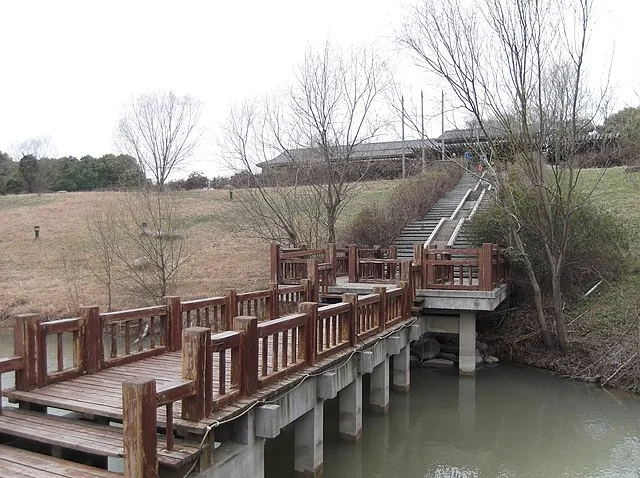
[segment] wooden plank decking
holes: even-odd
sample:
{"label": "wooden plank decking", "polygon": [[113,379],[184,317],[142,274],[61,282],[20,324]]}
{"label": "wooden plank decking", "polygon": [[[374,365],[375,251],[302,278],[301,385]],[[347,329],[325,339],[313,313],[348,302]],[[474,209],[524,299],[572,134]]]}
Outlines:
{"label": "wooden plank decking", "polygon": [[[122,422],[122,382],[143,376],[156,379],[158,392],[179,386],[188,382],[182,379],[182,352],[178,351],[147,358],[125,365],[109,368],[96,373],[83,376],[28,391],[20,391],[13,389],[5,389],[1,393],[12,401],[22,402],[81,413],[88,418],[102,417],[118,422]],[[211,416],[198,421],[188,421],[181,418],[182,409],[180,400],[174,403],[173,411],[175,428],[203,435],[212,421],[226,418],[234,415],[256,401],[271,396],[276,391],[286,387],[288,382],[295,382],[311,371],[315,372],[341,359],[346,354],[337,354],[326,360],[320,361],[310,370],[292,372],[272,386],[262,388],[250,396],[241,398],[215,412]],[[213,378],[213,399],[219,398],[219,382],[216,363],[214,363]],[[271,369],[273,361],[273,336],[268,337],[267,355],[268,368]],[[158,427],[166,427],[166,409],[160,406],[157,411]],[[225,361],[227,383],[231,374],[231,359]],[[281,340],[278,344],[278,356],[283,357],[283,344]],[[258,369],[262,369],[263,357],[261,353],[258,357]],[[290,330],[288,335],[290,344]],[[230,388],[229,382],[226,390]]]}
{"label": "wooden plank decking", "polygon": [[122,474],[108,471],[28,451],[4,445],[0,445],[0,478],[55,478],[59,477],[74,478],[83,477],[90,478],[94,477],[105,478],[121,478]]}
{"label": "wooden plank decking", "polygon": [[[99,456],[116,457],[124,457],[123,440],[123,432],[122,428],[94,423],[76,419],[22,410],[5,409],[0,417],[0,433],[38,443],[58,446],[63,449],[68,449]],[[160,464],[172,468],[178,468],[187,463],[194,461],[199,455],[200,451],[197,446],[185,444],[183,440],[175,440],[174,449],[170,451],[166,449],[166,441],[163,436],[158,436],[158,459]]]}

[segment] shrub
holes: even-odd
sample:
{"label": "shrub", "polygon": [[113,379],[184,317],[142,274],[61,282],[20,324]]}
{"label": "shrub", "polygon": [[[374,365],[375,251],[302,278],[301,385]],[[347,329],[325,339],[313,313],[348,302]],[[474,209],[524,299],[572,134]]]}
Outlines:
{"label": "shrub", "polygon": [[387,248],[402,231],[407,224],[425,216],[441,196],[453,188],[462,176],[463,171],[458,165],[447,162],[440,162],[431,164],[427,171],[411,178],[404,180],[395,188],[387,202],[383,204],[376,203],[363,207],[347,227],[344,235],[347,242],[359,245],[380,245]]}
{"label": "shrub", "polygon": [[[613,279],[618,277],[625,261],[621,259],[629,247],[627,230],[616,218],[598,208],[591,202],[587,201],[571,215],[571,220],[566,259],[562,277],[565,292],[570,296],[582,293],[600,279]],[[512,243],[505,211],[494,203],[487,211],[476,215],[470,224],[470,235],[476,244],[487,242],[506,244],[505,254],[509,261],[513,274],[511,274],[513,285],[518,288],[529,287],[524,271],[524,261],[519,251],[507,245]],[[520,234],[527,248],[529,258],[535,270],[540,285],[547,293],[551,286],[551,273],[547,259],[544,242],[523,224]],[[518,199],[521,217],[527,218],[535,217],[536,202],[533,196],[533,191],[522,191]],[[561,222],[558,221],[558,235]]]}

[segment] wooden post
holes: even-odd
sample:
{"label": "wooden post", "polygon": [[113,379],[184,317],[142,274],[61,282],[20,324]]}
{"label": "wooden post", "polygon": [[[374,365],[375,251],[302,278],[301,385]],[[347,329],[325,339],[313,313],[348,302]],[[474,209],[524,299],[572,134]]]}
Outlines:
{"label": "wooden post", "polygon": [[39,362],[44,358],[40,356],[38,344],[38,329],[39,315],[35,314],[20,314],[15,317],[14,338],[14,345],[15,355],[24,357],[24,368],[15,372],[15,380],[16,390],[26,391],[37,387],[38,381]]}
{"label": "wooden post", "polygon": [[302,302],[311,302],[312,300],[312,296],[313,294],[311,281],[307,278],[301,280],[301,286],[302,284],[304,290],[303,295],[304,298]]}
{"label": "wooden post", "polygon": [[182,367],[182,379],[187,380],[194,380],[196,391],[195,395],[182,400],[182,419],[196,421],[206,418],[212,409],[212,380],[211,365],[212,359],[209,352],[211,348],[211,329],[200,327],[192,327],[183,330]]}
{"label": "wooden post", "polygon": [[422,244],[418,243],[417,243],[413,245],[413,262],[417,265],[422,265],[423,263],[423,248]]}
{"label": "wooden post", "polygon": [[247,396],[251,395],[257,391],[258,381],[258,334],[257,327],[258,321],[257,317],[249,316],[238,316],[233,319],[233,329],[243,333],[243,353],[241,358],[243,374],[241,380],[241,394]]}
{"label": "wooden post", "polygon": [[274,282],[269,284],[269,288],[268,309],[268,321],[279,317],[279,303],[278,288],[278,284]]}
{"label": "wooden post", "polygon": [[311,288],[312,293],[311,296],[312,301],[317,302],[319,299],[319,287],[318,258],[312,259],[307,259],[308,279],[310,280]]}
{"label": "wooden post", "polygon": [[335,243],[328,244],[327,252],[326,256],[327,256],[325,260],[331,264],[331,268],[329,280],[329,285],[336,285],[337,269],[337,249]]}
{"label": "wooden post", "polygon": [[379,299],[378,318],[378,325],[381,331],[386,329],[387,304],[386,295],[386,287],[375,287],[372,292],[379,295]]}
{"label": "wooden post", "polygon": [[99,307],[94,306],[92,307],[81,307],[78,313],[82,320],[82,324],[84,340],[82,347],[83,362],[84,368],[87,374],[92,374],[101,371],[104,359],[103,340],[103,333],[100,316],[100,311]]}
{"label": "wooden post", "polygon": [[411,317],[411,306],[410,299],[409,284],[405,281],[399,281],[397,286],[403,289],[402,294],[402,317],[406,319]]}
{"label": "wooden post", "polygon": [[408,283],[409,291],[409,299],[412,303],[414,296],[414,289],[412,269],[412,263],[409,259],[401,262],[400,280]]}
{"label": "wooden post", "polygon": [[317,355],[317,318],[318,306],[317,302],[303,302],[299,304],[299,312],[309,315],[305,328],[305,336],[303,340],[299,340],[299,344],[304,343],[304,358],[308,365],[312,365],[316,363]]}
{"label": "wooden post", "polygon": [[389,245],[388,255],[388,259],[396,259],[397,257],[397,246],[393,245],[391,245],[390,247]]}
{"label": "wooden post", "polygon": [[157,411],[156,384],[155,379],[141,378],[124,381],[122,387],[123,433],[124,461],[124,478],[158,477],[157,442]]}
{"label": "wooden post", "polygon": [[493,260],[492,255],[492,243],[483,243],[482,247],[479,251],[479,269],[478,274],[479,290],[486,291],[490,291],[493,289],[492,276],[493,278],[492,264]]}
{"label": "wooden post", "polygon": [[360,332],[359,327],[361,323],[359,315],[358,294],[348,293],[342,295],[342,301],[350,303],[351,307],[350,308],[351,311],[349,319],[346,323],[343,322],[340,330],[341,340],[348,338],[350,346],[356,346],[357,334]]}
{"label": "wooden post", "polygon": [[421,244],[414,244],[413,253],[413,261],[414,265],[419,266],[419,274],[417,278],[418,283],[414,284],[416,289],[420,288],[424,288],[423,277],[424,273],[423,272],[423,256],[422,252],[423,250]]}
{"label": "wooden post", "polygon": [[225,289],[224,292],[226,299],[227,297],[226,308],[226,314],[224,327],[224,331],[228,331],[233,330],[233,318],[238,315],[238,308],[237,293],[235,289]]}
{"label": "wooden post", "polygon": [[275,243],[271,243],[270,250],[271,274],[271,281],[276,283],[280,283],[281,278],[280,263],[280,245]]}
{"label": "wooden post", "polygon": [[163,298],[167,308],[167,333],[166,344],[168,351],[179,351],[182,347],[182,330],[183,326],[181,302],[180,297],[168,296]]}
{"label": "wooden post", "polygon": [[[46,385],[46,381],[48,369],[47,338],[41,326],[41,321],[38,320],[35,328],[36,344],[36,354],[34,357],[37,369],[36,374],[37,379],[36,384],[36,388],[40,388]],[[58,359],[60,359],[60,352],[58,349]]]}
{"label": "wooden post", "polygon": [[435,285],[434,268],[432,262],[435,258],[435,254],[431,251],[431,246],[429,246],[425,252],[426,257],[425,264],[423,268],[423,287],[426,289],[433,288],[431,287],[434,283]]}
{"label": "wooden post", "polygon": [[348,279],[350,283],[358,283],[358,248],[354,245],[350,245],[348,248],[348,271],[349,279]]}

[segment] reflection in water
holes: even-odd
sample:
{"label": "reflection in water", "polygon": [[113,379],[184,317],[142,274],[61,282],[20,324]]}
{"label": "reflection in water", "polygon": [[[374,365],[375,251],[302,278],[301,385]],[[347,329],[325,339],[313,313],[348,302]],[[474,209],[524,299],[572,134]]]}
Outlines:
{"label": "reflection in water", "polygon": [[[593,386],[565,381],[534,370],[503,365],[497,368],[480,370],[474,378],[460,377],[453,371],[412,369],[411,394],[392,393],[390,412],[385,416],[365,414],[362,442],[348,443],[339,441],[337,430],[337,400],[329,401],[325,410],[324,476],[332,478],[408,477],[640,477],[640,401],[624,394],[614,394]],[[267,478],[294,476],[288,462],[273,458],[293,451],[278,443],[279,437],[267,446]]]}

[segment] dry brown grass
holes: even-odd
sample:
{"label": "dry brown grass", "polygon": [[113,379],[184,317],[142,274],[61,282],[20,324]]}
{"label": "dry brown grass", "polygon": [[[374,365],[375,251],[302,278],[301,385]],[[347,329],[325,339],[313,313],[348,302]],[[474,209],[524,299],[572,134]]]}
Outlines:
{"label": "dry brown grass", "polygon": [[[0,197],[0,318],[19,313],[34,312],[53,317],[74,315],[79,305],[96,305],[107,307],[106,289],[87,268],[87,253],[88,243],[87,222],[92,212],[106,203],[124,204],[124,192],[89,192],[83,193],[9,196]],[[182,297],[193,298],[221,294],[224,288],[236,288],[240,290],[255,290],[268,282],[268,245],[258,240],[234,235],[231,218],[235,211],[226,191],[198,191],[179,194],[178,215],[185,224],[188,241],[189,259],[181,270],[176,293]],[[139,299],[120,290],[116,290],[113,308],[141,306]],[[41,228],[40,240],[34,240],[33,227],[37,223]]]}
{"label": "dry brown grass", "polygon": [[[0,321],[18,313],[34,312],[49,317],[74,316],[80,305],[97,305],[106,310],[108,304],[106,287],[97,279],[88,266],[90,243],[87,227],[89,219],[99,209],[114,203],[119,209],[125,206],[125,192],[87,192],[82,193],[0,196]],[[269,283],[269,246],[264,241],[234,233],[239,215],[237,199],[230,201],[226,190],[178,192],[178,217],[185,230],[189,259],[180,270],[175,294],[185,298],[198,298],[222,294],[225,288],[234,288],[240,291],[259,290]],[[384,199],[394,187],[394,181],[376,181],[360,185],[356,196],[345,213],[345,218],[349,218],[365,204],[377,199]],[[112,308],[116,310],[144,305],[140,298],[125,289],[121,280],[115,284]],[[40,239],[35,241],[33,227],[37,223],[41,228]]]}

